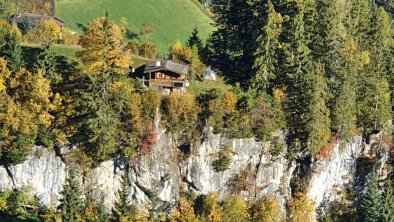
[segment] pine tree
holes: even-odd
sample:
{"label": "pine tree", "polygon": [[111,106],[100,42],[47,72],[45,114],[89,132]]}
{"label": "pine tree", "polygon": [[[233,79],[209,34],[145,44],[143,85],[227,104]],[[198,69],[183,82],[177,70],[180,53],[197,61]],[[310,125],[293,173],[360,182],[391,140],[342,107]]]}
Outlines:
{"label": "pine tree", "polygon": [[43,72],[45,77],[50,80],[54,77],[56,69],[56,60],[55,56],[51,51],[51,46],[49,43],[48,45],[44,45],[42,46],[40,54],[39,53],[38,58],[35,65],[35,69],[41,69]]}
{"label": "pine tree", "polygon": [[[75,111],[69,120],[77,130],[70,138],[73,142],[81,145],[86,153],[98,161],[102,161],[108,159],[118,150],[125,148],[121,137],[126,129],[121,128],[121,122],[127,118],[123,108],[126,104],[130,102],[129,98],[133,89],[132,85],[127,82],[123,77],[129,68],[130,60],[130,55],[121,48],[121,30],[107,15],[89,22],[88,27],[81,39],[81,45],[85,49],[78,54],[83,63],[81,71],[82,75],[77,75],[78,83],[74,87],[73,92],[73,96],[76,106]],[[130,140],[130,138],[123,138],[123,141]]]}
{"label": "pine tree", "polygon": [[210,52],[211,52],[209,56],[214,66],[220,68],[224,74],[234,82],[239,82],[245,86],[248,82],[244,80],[249,80],[253,74],[252,69],[254,61],[254,53],[257,47],[257,41],[256,41],[263,23],[262,22],[263,17],[261,13],[264,5],[262,1],[249,1],[221,0],[219,1],[215,1],[214,6],[217,17],[217,23],[216,21],[217,30],[213,33],[208,46]]}
{"label": "pine tree", "polygon": [[122,175],[121,187],[119,191],[118,192],[119,198],[115,203],[115,209],[119,217],[125,216],[131,209],[130,196],[129,183],[129,179],[127,175],[127,173],[123,174],[125,175]]}
{"label": "pine tree", "polygon": [[369,52],[359,59],[364,59],[365,69],[362,75],[358,99],[358,110],[359,114],[358,119],[365,132],[369,133],[375,130],[380,130],[385,129],[389,120],[391,119],[391,102],[389,89],[389,85],[387,79],[393,71],[389,69],[392,57],[390,51],[390,42],[392,42],[390,19],[388,15],[382,7],[376,10],[372,10],[373,14],[372,19],[373,29],[368,38],[373,40],[368,44]]}
{"label": "pine tree", "polygon": [[281,3],[280,7],[282,11],[282,15],[287,18],[283,22],[283,31],[280,37],[283,43],[283,47],[279,55],[279,76],[286,88],[286,96],[284,102],[284,109],[286,113],[287,125],[289,132],[291,143],[293,143],[294,147],[300,148],[300,145],[305,145],[307,141],[307,137],[308,133],[306,129],[307,120],[305,114],[309,111],[307,109],[311,91],[305,78],[310,75],[311,69],[310,50],[306,45],[307,41],[305,33],[304,14],[306,10],[304,2],[299,0],[295,1],[289,0]]}
{"label": "pine tree", "polygon": [[192,32],[192,33],[187,42],[187,46],[191,48],[195,45],[197,48],[199,52],[201,52],[203,48],[202,40],[201,40],[199,36],[199,32],[197,28],[198,27],[195,27]]}
{"label": "pine tree", "polygon": [[391,181],[388,181],[387,186],[384,193],[383,194],[383,209],[382,213],[383,221],[388,222],[394,222],[394,189],[392,185]]}
{"label": "pine tree", "polygon": [[81,210],[82,204],[80,187],[77,176],[76,167],[74,166],[70,166],[68,172],[68,176],[63,187],[63,189],[61,193],[62,196],[60,208],[61,208],[62,220],[65,222],[72,222],[77,221],[77,216],[78,214]]}
{"label": "pine tree", "polygon": [[323,68],[321,64],[315,64],[313,68],[312,67],[313,72],[311,74],[309,82],[311,90],[311,98],[309,99],[308,110],[306,114],[307,122],[306,129],[308,133],[308,143],[310,150],[312,154],[316,154],[328,141],[330,134],[330,125],[329,110],[326,105],[328,98],[328,90],[327,86],[326,81],[323,74],[324,72]]}
{"label": "pine tree", "polygon": [[357,210],[358,217],[360,221],[371,222],[376,222],[381,221],[382,217],[382,203],[381,196],[379,193],[378,185],[375,177],[373,176],[371,177],[370,177],[367,183],[366,191],[361,198]]}
{"label": "pine tree", "polygon": [[22,49],[16,37],[14,36],[9,36],[11,37],[7,38],[6,44],[4,47],[4,53],[5,57],[8,62],[8,67],[11,71],[15,72],[19,70],[24,64],[23,58]]}
{"label": "pine tree", "polygon": [[258,47],[255,53],[255,62],[253,67],[256,71],[255,75],[251,78],[251,86],[253,89],[265,91],[271,87],[272,83],[276,76],[277,68],[277,55],[280,44],[278,40],[282,30],[282,16],[274,10],[274,6],[270,0],[269,0],[265,7],[265,13],[262,13],[265,17],[261,35],[257,39],[258,43]]}

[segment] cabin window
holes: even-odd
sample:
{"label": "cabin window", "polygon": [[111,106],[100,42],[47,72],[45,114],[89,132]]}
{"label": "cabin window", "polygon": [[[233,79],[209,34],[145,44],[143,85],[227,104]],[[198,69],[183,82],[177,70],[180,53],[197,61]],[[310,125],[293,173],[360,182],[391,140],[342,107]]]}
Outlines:
{"label": "cabin window", "polygon": [[164,75],[162,73],[158,73],[158,78],[164,78]]}
{"label": "cabin window", "polygon": [[173,87],[179,88],[183,88],[184,87],[184,83],[182,82],[173,82]]}

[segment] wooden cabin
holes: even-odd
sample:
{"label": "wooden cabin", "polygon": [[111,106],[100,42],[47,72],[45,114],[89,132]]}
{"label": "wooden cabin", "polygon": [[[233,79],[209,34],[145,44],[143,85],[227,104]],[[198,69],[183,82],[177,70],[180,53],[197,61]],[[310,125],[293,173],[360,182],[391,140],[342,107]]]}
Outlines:
{"label": "wooden cabin", "polygon": [[188,70],[188,66],[181,64],[168,60],[164,61],[156,61],[142,66],[138,68],[132,73],[132,77],[137,77],[141,78],[145,86],[151,89],[157,90],[164,93],[171,94],[181,94],[186,92],[186,88],[189,83],[187,79]]}
{"label": "wooden cabin", "polygon": [[64,22],[58,18],[53,16],[45,15],[30,13],[20,13],[13,15],[10,19],[10,21],[19,25],[25,22],[29,22],[31,24],[35,26],[39,24],[41,22],[45,20],[51,20],[55,22],[58,26],[62,27],[64,24]]}

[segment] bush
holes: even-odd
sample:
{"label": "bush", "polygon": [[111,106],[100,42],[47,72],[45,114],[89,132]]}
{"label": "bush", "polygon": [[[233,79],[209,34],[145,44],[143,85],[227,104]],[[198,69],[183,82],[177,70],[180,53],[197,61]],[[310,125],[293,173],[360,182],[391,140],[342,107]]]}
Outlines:
{"label": "bush", "polygon": [[141,96],[142,102],[142,112],[143,116],[146,121],[150,121],[153,120],[154,117],[156,112],[156,109],[160,107],[161,98],[161,94],[155,91],[151,90],[146,90],[148,91],[144,91]]}
{"label": "bush", "polygon": [[294,196],[294,197],[289,200],[288,204],[290,219],[293,222],[298,222],[311,221],[311,215],[315,208],[314,206],[314,202],[310,199],[303,193],[299,192],[297,192]]}
{"label": "bush", "polygon": [[274,137],[271,142],[270,152],[272,161],[273,160],[276,160],[282,153],[283,155],[284,149],[284,145],[280,140],[279,142],[279,137]]}
{"label": "bush", "polygon": [[259,200],[255,202],[252,202],[249,212],[250,214],[250,221],[253,222],[258,222],[262,221],[269,222],[276,222],[283,221],[283,216],[279,205],[277,201],[274,197],[273,198],[272,196],[265,199]]}
{"label": "bush", "polygon": [[216,172],[221,172],[226,170],[229,169],[230,165],[232,160],[231,157],[230,157],[226,155],[221,155],[217,160],[215,160],[212,162],[212,166]]}
{"label": "bush", "polygon": [[176,95],[172,94],[164,97],[162,101],[161,107],[161,111],[164,125],[169,130],[173,132],[177,132],[178,133],[187,130],[192,130],[196,123],[197,119],[197,115],[199,112],[199,108],[196,102],[195,96],[190,94]]}
{"label": "bush", "polygon": [[230,168],[230,165],[232,161],[231,155],[232,151],[230,146],[225,146],[221,148],[221,149],[218,153],[218,159],[217,159],[212,162],[212,166],[216,172],[221,172],[226,170]]}
{"label": "bush", "polygon": [[128,42],[125,48],[125,49],[130,51],[131,53],[135,55],[139,55],[140,43],[137,41],[133,41],[135,40]]}
{"label": "bush", "polygon": [[221,221],[224,222],[233,222],[235,221],[240,222],[244,222],[248,221],[248,207],[244,200],[241,197],[237,196],[231,196],[225,198],[223,203],[221,207],[221,212],[222,216]]}
{"label": "bush", "polygon": [[153,42],[149,41],[145,41],[140,45],[139,52],[138,56],[139,55],[146,58],[155,59],[157,55],[157,51],[158,51],[157,47]]}

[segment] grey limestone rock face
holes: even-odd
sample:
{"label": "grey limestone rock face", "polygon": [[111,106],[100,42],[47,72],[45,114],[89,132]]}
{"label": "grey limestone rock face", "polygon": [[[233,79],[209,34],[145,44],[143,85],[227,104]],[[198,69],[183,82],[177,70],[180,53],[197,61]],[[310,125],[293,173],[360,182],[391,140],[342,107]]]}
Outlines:
{"label": "grey limestone rock face", "polygon": [[0,188],[4,189],[7,188],[12,189],[17,188],[21,188],[26,186],[30,186],[42,203],[50,207],[56,207],[59,203],[61,189],[66,177],[66,165],[62,162],[60,158],[55,156],[55,153],[41,147],[33,147],[33,155],[29,156],[27,160],[20,164],[8,167],[9,173],[5,167],[0,167]]}
{"label": "grey limestone rock face", "polygon": [[[138,158],[135,163],[129,163],[127,170],[117,168],[114,159],[104,162],[80,176],[80,180],[85,193],[97,197],[103,196],[107,206],[111,206],[117,198],[117,193],[120,187],[121,175],[127,172],[130,184],[131,198],[133,202],[141,204],[150,203],[154,197],[170,205],[175,203],[179,195],[181,189],[191,188],[198,194],[206,194],[210,192],[217,192],[220,197],[235,191],[233,189],[235,179],[247,179],[250,187],[242,187],[236,192],[248,198],[256,198],[268,195],[274,195],[283,205],[290,196],[290,181],[296,166],[295,162],[287,160],[283,154],[273,159],[268,150],[270,143],[259,142],[254,139],[229,139],[222,136],[208,132],[203,139],[193,146],[187,155],[181,151],[171,135],[163,130],[159,130],[156,144],[149,154]],[[0,168],[0,188],[19,188],[25,186],[31,186],[42,203],[52,208],[59,204],[60,195],[59,194],[66,177],[67,171],[66,165],[51,151],[41,147],[34,147],[34,155],[29,156],[24,163],[8,167],[8,171],[4,166]],[[339,145],[332,146],[331,157],[312,163],[312,174],[307,193],[315,202],[316,206],[337,197],[335,191],[351,184],[354,180],[356,161],[361,152],[362,142],[361,137],[354,137],[352,141],[340,148]],[[216,172],[211,163],[217,159],[217,154],[224,146],[231,147],[231,162],[228,170],[221,172]],[[284,145],[284,134],[278,133],[278,137]]]}

